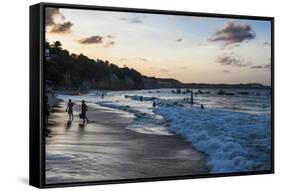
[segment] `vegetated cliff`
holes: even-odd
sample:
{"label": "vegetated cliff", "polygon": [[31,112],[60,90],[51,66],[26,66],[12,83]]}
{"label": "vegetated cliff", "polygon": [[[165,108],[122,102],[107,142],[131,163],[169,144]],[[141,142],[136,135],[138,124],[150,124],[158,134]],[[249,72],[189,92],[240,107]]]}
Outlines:
{"label": "vegetated cliff", "polygon": [[145,89],[150,89],[167,88],[179,88],[183,87],[184,84],[177,80],[169,78],[163,78],[147,77],[143,77],[144,90]]}

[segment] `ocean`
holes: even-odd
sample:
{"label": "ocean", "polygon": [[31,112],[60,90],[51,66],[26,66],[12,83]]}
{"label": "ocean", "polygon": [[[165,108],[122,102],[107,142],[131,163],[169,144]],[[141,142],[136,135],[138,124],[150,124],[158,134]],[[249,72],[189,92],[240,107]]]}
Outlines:
{"label": "ocean", "polygon": [[[77,96],[59,95],[59,98],[66,100],[80,101],[83,99],[90,104],[93,103],[102,106],[120,110],[134,116],[133,122],[129,126],[124,127],[136,132],[146,134],[156,134],[170,136],[175,134],[180,135],[190,142],[195,149],[203,153],[207,156],[207,163],[210,173],[223,173],[271,170],[271,91],[267,89],[233,89],[225,90],[229,95],[218,95],[219,89],[193,89],[194,104],[190,104],[190,93],[177,93],[175,89],[154,89],[151,90],[111,91],[91,91],[87,94]],[[156,106],[152,107],[154,101]],[[200,108],[202,103],[204,109]]]}

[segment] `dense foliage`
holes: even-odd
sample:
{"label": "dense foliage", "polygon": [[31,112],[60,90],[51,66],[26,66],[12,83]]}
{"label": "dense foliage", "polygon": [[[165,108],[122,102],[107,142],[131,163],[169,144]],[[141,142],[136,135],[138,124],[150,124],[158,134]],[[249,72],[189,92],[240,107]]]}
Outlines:
{"label": "dense foliage", "polygon": [[47,42],[45,44],[46,53],[45,66],[45,71],[46,79],[53,82],[57,86],[69,87],[78,88],[92,88],[117,89],[139,89],[143,88],[143,78],[141,74],[137,71],[133,69],[126,67],[121,68],[114,64],[110,63],[106,59],[105,61],[98,59],[92,59],[82,54],[70,54],[68,50],[62,48],[62,44],[58,41],[51,44]]}

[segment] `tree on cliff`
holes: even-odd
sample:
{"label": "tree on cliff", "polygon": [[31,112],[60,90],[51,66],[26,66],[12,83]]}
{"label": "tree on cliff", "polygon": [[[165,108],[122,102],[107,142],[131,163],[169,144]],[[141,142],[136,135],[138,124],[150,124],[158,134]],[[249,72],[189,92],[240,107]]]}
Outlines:
{"label": "tree on cliff", "polygon": [[[143,79],[141,74],[137,71],[128,67],[120,68],[116,65],[106,60],[92,59],[82,54],[70,54],[68,50],[62,48],[63,46],[61,42],[57,41],[52,44],[46,42],[45,47],[50,54],[49,59],[45,59],[45,75],[47,80],[51,80],[56,84],[61,86],[80,87],[85,82],[94,82],[98,83],[102,81],[104,85],[104,88],[115,89],[121,88],[124,89],[138,89],[143,88]],[[133,87],[127,87],[124,85],[117,88],[115,87],[110,87],[110,85],[105,83],[110,83],[110,79],[112,75],[117,76],[119,82],[125,82],[122,84],[128,84],[127,81],[133,82]]]}

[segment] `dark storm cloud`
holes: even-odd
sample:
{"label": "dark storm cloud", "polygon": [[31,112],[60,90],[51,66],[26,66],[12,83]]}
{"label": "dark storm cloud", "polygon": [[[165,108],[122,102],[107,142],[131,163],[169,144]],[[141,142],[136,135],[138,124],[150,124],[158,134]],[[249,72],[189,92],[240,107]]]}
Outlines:
{"label": "dark storm cloud", "polygon": [[45,20],[46,26],[50,27],[50,28],[49,32],[54,33],[69,33],[71,28],[73,25],[73,23],[69,21],[68,22],[58,23],[55,22],[55,18],[58,17],[62,20],[64,21],[65,20],[65,16],[60,12],[59,8],[47,8],[45,14]]}
{"label": "dark storm cloud", "polygon": [[77,41],[81,44],[99,44],[103,43],[103,37],[98,35],[93,35],[95,36],[91,36],[89,37],[83,38]]}
{"label": "dark storm cloud", "polygon": [[60,24],[61,23],[57,24],[54,24],[50,30],[50,33],[70,33],[70,30],[73,25],[71,22],[67,22]]}
{"label": "dark storm cloud", "polygon": [[214,34],[207,40],[210,42],[215,42],[219,41],[224,43],[222,44],[225,46],[236,43],[241,43],[246,40],[250,40],[255,38],[256,36],[255,32],[252,29],[250,25],[245,24],[241,24],[233,22],[227,22],[224,26],[223,28],[216,30]]}
{"label": "dark storm cloud", "polygon": [[166,69],[160,69],[159,71],[163,73],[167,73],[170,72]]}
{"label": "dark storm cloud", "polygon": [[178,42],[182,42],[184,40],[181,38],[179,38],[175,41]]}
{"label": "dark storm cloud", "polygon": [[138,24],[142,24],[142,20],[138,17],[130,18],[126,18],[124,17],[119,20],[124,21],[126,21],[130,23]]}
{"label": "dark storm cloud", "polygon": [[218,63],[222,64],[223,65],[230,66],[241,67],[245,67],[251,65],[251,63],[250,62],[246,63],[243,63],[243,60],[240,58],[233,55],[225,55],[223,56],[219,56],[217,59]]}

